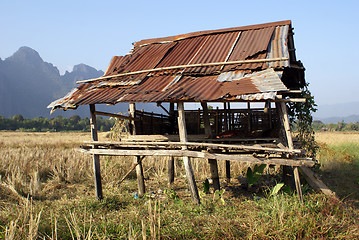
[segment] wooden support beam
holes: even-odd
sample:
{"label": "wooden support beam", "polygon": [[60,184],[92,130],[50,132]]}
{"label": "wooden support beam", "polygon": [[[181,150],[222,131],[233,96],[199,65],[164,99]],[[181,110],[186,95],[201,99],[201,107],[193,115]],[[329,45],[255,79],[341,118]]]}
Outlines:
{"label": "wooden support beam", "polygon": [[219,112],[219,108],[217,105],[215,116],[215,132],[216,136],[218,136],[220,132],[221,125],[220,123]]}
{"label": "wooden support beam", "polygon": [[209,164],[210,166],[211,178],[213,182],[213,185],[214,191],[219,190],[220,190],[220,184],[218,171],[218,167],[217,160],[215,159],[208,159]]}
{"label": "wooden support beam", "polygon": [[[118,183],[119,186],[126,178],[127,178],[130,173],[136,169],[136,167],[138,164],[136,161],[135,164],[133,166],[124,176]],[[142,161],[144,157],[143,157],[139,160]]]}
{"label": "wooden support beam", "polygon": [[[291,134],[290,125],[287,111],[287,107],[285,103],[286,102],[280,102],[281,111],[282,115],[282,119],[285,132],[288,146],[290,150],[294,150],[294,146]],[[297,167],[294,167],[293,171],[294,181],[297,193],[300,201],[303,203],[303,198],[302,193],[301,186],[298,169]]]}
{"label": "wooden support beam", "polygon": [[249,162],[255,164],[283,165],[288,166],[303,166],[312,167],[315,163],[312,159],[308,158],[291,158],[293,159],[279,158],[255,157],[252,155],[239,155],[219,154],[215,153],[201,152],[186,150],[132,150],[122,149],[124,150],[116,149],[78,149],[78,151],[90,154],[106,155],[119,156],[170,156],[200,158],[222,160],[236,161]]}
{"label": "wooden support beam", "polygon": [[[93,158],[94,174],[95,185],[96,191],[96,195],[99,200],[102,200],[103,198],[102,185],[101,181],[100,162],[99,155],[97,154],[93,154]],[[98,141],[97,124],[95,112],[95,105],[91,103],[90,108],[90,119],[91,131],[92,141]],[[93,145],[93,149],[95,149],[98,147],[95,145]]]}
{"label": "wooden support beam", "polygon": [[175,116],[174,103],[171,102],[170,105],[169,109],[170,125],[172,132],[169,133],[172,134],[175,132],[175,118],[176,120]]}
{"label": "wooden support beam", "polygon": [[[136,172],[138,184],[138,196],[141,197],[145,194],[145,184],[143,171],[142,160],[140,156],[135,156],[134,162],[136,165]],[[135,103],[130,103],[129,106],[129,114],[131,118],[135,118],[136,110]],[[133,121],[132,120],[130,124],[131,126],[131,133],[132,135],[136,135],[136,131],[135,122]]]}
{"label": "wooden support beam", "polygon": [[157,104],[157,106],[161,108],[169,115],[170,115],[170,112],[164,107],[162,105],[159,101]]}
{"label": "wooden support beam", "polygon": [[134,121],[138,121],[140,120],[132,117],[130,117],[121,115],[112,113],[103,112],[99,111],[95,111],[94,113],[95,115],[99,115],[111,117],[115,117],[120,119],[124,119]]}
{"label": "wooden support beam", "polygon": [[212,138],[213,137],[211,128],[210,124],[210,120],[209,116],[208,107],[206,102],[201,102],[201,104],[203,112],[203,120],[204,124],[205,134],[208,138]]}
{"label": "wooden support beam", "polygon": [[251,114],[251,109],[250,102],[247,102],[247,106],[248,114],[247,116],[248,120],[248,132],[251,132],[252,127],[251,124],[252,126],[251,121],[252,123],[251,117],[252,119]]}
{"label": "wooden support beam", "polygon": [[[129,106],[129,115],[131,119],[135,119],[136,110],[135,105],[135,103],[130,103]],[[136,134],[135,124],[133,120],[131,120],[130,125],[131,134],[133,135],[137,135]]]}
{"label": "wooden support beam", "polygon": [[200,108],[198,108],[197,113],[197,134],[200,134],[201,132],[201,112]]}
{"label": "wooden support beam", "polygon": [[[220,184],[219,180],[218,167],[217,160],[215,159],[208,159],[209,164],[210,166],[211,178],[213,182],[213,185],[214,191],[219,190],[220,190]],[[213,137],[211,128],[210,123],[209,115],[208,111],[208,107],[206,102],[201,102],[201,104],[203,111],[203,119],[205,131],[205,135],[209,138],[211,138]]]}
{"label": "wooden support beam", "polygon": [[[233,150],[237,149],[239,150],[254,151],[258,151],[278,153],[301,154],[303,150],[297,149],[274,148],[272,147],[263,147],[255,145],[242,145],[214,143],[210,143],[188,142],[145,142],[141,141],[133,142],[124,142],[126,141],[118,142],[107,141],[95,142],[90,142],[84,141],[91,145],[95,144],[96,145],[102,145],[125,146],[127,147],[132,146],[136,147],[159,146],[183,146],[190,147],[188,146],[207,148],[224,148],[229,150]],[[223,139],[217,139],[220,141]]]}
{"label": "wooden support beam", "polygon": [[146,190],[145,191],[145,186],[143,170],[141,158],[140,156],[135,156],[134,162],[136,165],[136,172],[138,184],[138,196],[141,197],[145,194]]}
{"label": "wooden support beam", "polygon": [[172,155],[168,161],[168,182],[169,184],[173,184],[174,182],[174,177],[175,173],[174,171],[175,165],[174,167],[175,160],[174,162],[174,158]]}
{"label": "wooden support beam", "polygon": [[288,146],[289,149],[293,150],[294,148],[293,142],[291,134],[290,125],[287,111],[287,107],[285,103],[284,102],[280,102],[281,114],[281,119],[283,124],[286,137]]}
{"label": "wooden support beam", "polygon": [[226,160],[225,163],[226,176],[227,184],[229,184],[231,180],[231,172],[230,168],[231,169],[230,165],[230,161],[228,160]]}
{"label": "wooden support beam", "polygon": [[223,115],[224,119],[224,131],[228,131],[229,130],[228,127],[228,119],[227,106],[226,102],[223,103],[224,109],[224,117]]}
{"label": "wooden support beam", "polygon": [[299,168],[303,176],[311,187],[316,191],[320,191],[326,195],[329,196],[336,197],[335,193],[330,190],[320,179],[316,177],[312,171],[307,167],[303,166],[299,167]]}
{"label": "wooden support beam", "polygon": [[[196,183],[192,167],[191,162],[188,156],[183,156],[183,163],[184,161],[186,175],[193,202],[197,204],[200,204],[200,200]],[[184,143],[187,142],[187,133],[185,119],[184,107],[184,103],[183,102],[179,102],[177,103],[178,113],[178,124],[180,139],[180,141]],[[187,149],[184,145],[183,150]]]}
{"label": "wooden support beam", "polygon": [[231,124],[231,113],[230,102],[227,102],[227,109],[228,121],[227,119],[228,123],[228,130],[233,130]]}
{"label": "wooden support beam", "polygon": [[298,196],[299,199],[302,204],[303,204],[303,197],[302,193],[300,180],[299,175],[298,167],[294,167],[293,171],[294,175],[294,179],[297,192]]}

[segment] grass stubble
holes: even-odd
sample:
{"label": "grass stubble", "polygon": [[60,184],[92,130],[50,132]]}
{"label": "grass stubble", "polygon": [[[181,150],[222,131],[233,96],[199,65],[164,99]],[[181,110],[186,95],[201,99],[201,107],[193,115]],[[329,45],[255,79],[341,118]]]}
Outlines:
{"label": "grass stubble", "polygon": [[[157,159],[150,157],[144,159],[147,194],[142,198],[136,198],[137,182],[133,173],[118,187],[118,181],[132,167],[133,159],[116,157],[101,157],[101,170],[105,197],[101,202],[95,198],[91,157],[73,150],[84,140],[89,140],[89,133],[36,133],[0,132],[0,239],[331,239],[355,239],[359,237],[358,182],[358,150],[356,141],[348,141],[348,137],[344,137],[345,141],[328,133],[316,136],[320,143],[319,161],[322,165],[317,172],[328,185],[338,194],[339,198],[331,198],[308,190],[304,196],[304,205],[300,204],[295,194],[282,192],[274,196],[269,196],[268,190],[243,189],[235,178],[226,188],[221,201],[212,194],[203,194],[202,182],[210,175],[208,163],[204,160],[196,160],[192,161],[201,197],[202,205],[194,205],[191,201],[185,178],[185,173],[180,158],[176,162],[176,181],[170,188],[167,184],[166,175],[167,158]],[[236,177],[244,174],[249,165],[242,163],[232,163],[232,176]],[[219,162],[220,176],[224,176],[224,163]],[[268,175],[260,179],[270,187]],[[99,138],[106,139],[103,133]]]}

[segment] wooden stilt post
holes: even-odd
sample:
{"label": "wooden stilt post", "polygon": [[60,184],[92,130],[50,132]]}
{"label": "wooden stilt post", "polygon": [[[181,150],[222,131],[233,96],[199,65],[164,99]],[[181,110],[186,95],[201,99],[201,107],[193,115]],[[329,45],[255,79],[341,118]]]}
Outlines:
{"label": "wooden stilt post", "polygon": [[[129,106],[129,111],[130,115],[129,113],[130,117],[136,118],[134,117],[136,117],[135,114],[135,103],[130,103]],[[135,123],[134,121],[130,121],[130,127],[131,131],[129,132],[133,135],[136,135]]]}
{"label": "wooden stilt post", "polygon": [[287,140],[288,148],[290,149],[294,149],[293,141],[292,138],[291,134],[289,121],[288,117],[287,108],[285,102],[280,102],[281,111],[282,115],[282,120],[286,136]]}
{"label": "wooden stilt post", "polygon": [[168,182],[169,184],[173,184],[174,182],[174,157],[170,157],[170,159],[168,161]]}
{"label": "wooden stilt post", "polygon": [[203,111],[203,120],[204,124],[205,134],[208,138],[212,138],[213,137],[212,135],[212,131],[211,129],[209,116],[207,103],[205,102],[201,102],[201,104]]}
{"label": "wooden stilt post", "polygon": [[200,134],[201,132],[201,112],[200,108],[198,108],[197,113],[197,133],[195,134]]}
{"label": "wooden stilt post", "polygon": [[[214,190],[220,190],[220,186],[218,170],[218,165],[217,160],[213,159],[208,159],[208,161],[210,165],[211,178],[213,182],[213,186]],[[203,111],[203,119],[205,131],[205,135],[209,138],[213,138],[211,129],[209,116],[207,103],[205,102],[201,102],[201,104]]]}
{"label": "wooden stilt post", "polygon": [[[93,161],[95,181],[96,195],[99,200],[103,199],[102,186],[101,179],[100,164],[99,155],[95,154],[93,156]],[[90,119],[91,131],[92,141],[98,141],[97,124],[95,112],[95,106],[96,105],[92,104],[90,106],[90,114],[91,118]],[[94,145],[93,148],[97,148],[98,147]]]}
{"label": "wooden stilt post", "polygon": [[229,184],[231,179],[231,175],[230,170],[231,169],[230,166],[230,162],[231,161],[227,160],[225,162],[226,176],[227,184]]}
{"label": "wooden stilt post", "polygon": [[303,202],[303,197],[302,193],[300,180],[299,175],[298,167],[294,167],[293,171],[294,175],[294,179],[295,183],[298,196],[299,200],[300,200],[302,204]]}
{"label": "wooden stilt post", "polygon": [[223,103],[224,107],[224,131],[228,131],[228,117],[227,106],[226,102]]}
{"label": "wooden stilt post", "polygon": [[[276,105],[277,114],[281,125],[280,131],[281,147],[287,147],[288,149],[288,143],[286,135],[283,117],[283,111],[280,109],[282,108],[280,103],[277,102]],[[294,190],[295,185],[294,183],[293,168],[289,166],[281,166],[282,170],[282,181],[283,181],[285,185],[289,186],[290,188]]]}
{"label": "wooden stilt post", "polygon": [[228,128],[229,130],[233,130],[232,119],[233,121],[232,116],[232,114],[230,104],[230,102],[227,102],[227,104],[228,108],[227,106],[228,114]]}
{"label": "wooden stilt post", "polygon": [[271,131],[272,129],[272,125],[273,127],[272,120],[272,114],[271,107],[271,103],[269,100],[266,102],[266,106],[268,117],[268,126]]}
{"label": "wooden stilt post", "polygon": [[[141,158],[140,156],[135,156],[134,163],[136,166],[136,172],[138,184],[138,196],[141,197],[145,194],[145,184],[144,179],[143,168]],[[129,113],[130,117],[135,117],[135,103],[130,103],[129,108],[130,112]],[[136,130],[134,121],[131,122],[132,128],[132,135],[136,135]]]}
{"label": "wooden stilt post", "polygon": [[[285,102],[280,102],[281,111],[282,115],[282,120],[286,136],[287,140],[288,148],[292,150],[294,149],[293,139],[292,138],[290,128],[289,120],[288,116],[287,109]],[[302,193],[300,180],[299,175],[298,167],[294,167],[293,172],[295,185],[299,200],[302,202],[303,202],[303,198]]]}
{"label": "wooden stilt post", "polygon": [[[170,157],[170,158],[168,161],[168,182],[169,184],[173,184],[174,182],[175,171],[174,168],[175,167],[174,164],[175,162],[174,157]],[[170,103],[169,112],[170,122],[171,130],[173,131],[169,133],[172,133],[174,132],[175,124],[175,116],[174,107],[174,103]]]}
{"label": "wooden stilt post", "polygon": [[250,135],[252,127],[251,126],[251,121],[252,123],[251,118],[251,112],[250,108],[251,110],[250,103],[251,102],[247,102],[247,107],[248,113],[247,118],[248,116],[248,132]]}
{"label": "wooden stilt post", "polygon": [[219,115],[219,109],[217,105],[215,116],[215,132],[216,136],[218,136],[220,132],[219,127],[220,129],[221,124],[219,124],[219,118],[220,120]]}
{"label": "wooden stilt post", "polygon": [[[192,201],[197,204],[200,204],[200,200],[195,180],[191,163],[189,157],[185,156],[183,156],[183,160],[185,167],[186,175],[190,190],[192,198]],[[178,102],[177,106],[178,110],[178,125],[179,129],[180,141],[183,143],[187,142],[187,133],[185,119],[184,107],[184,103],[182,102]],[[187,147],[183,147],[184,150]]]}
{"label": "wooden stilt post", "polygon": [[136,167],[136,172],[138,184],[138,196],[141,197],[145,194],[146,190],[145,191],[145,186],[143,170],[141,158],[140,156],[135,156],[134,163],[137,164]]}
{"label": "wooden stilt post", "polygon": [[220,184],[218,170],[218,164],[216,159],[208,159],[208,161],[210,165],[211,178],[213,182],[213,185],[214,191],[219,190],[220,190]]}
{"label": "wooden stilt post", "polygon": [[171,132],[170,130],[169,134],[173,134],[175,132],[174,128],[175,130],[175,118],[174,103],[170,103],[169,115],[170,119],[170,126]]}

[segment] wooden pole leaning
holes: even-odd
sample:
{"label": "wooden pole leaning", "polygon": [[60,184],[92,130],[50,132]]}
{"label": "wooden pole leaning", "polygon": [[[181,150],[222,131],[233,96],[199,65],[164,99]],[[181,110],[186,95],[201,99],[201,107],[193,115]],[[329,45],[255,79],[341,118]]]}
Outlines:
{"label": "wooden pole leaning", "polygon": [[[140,156],[135,156],[134,163],[136,166],[136,172],[138,184],[138,196],[141,197],[146,193],[144,177],[143,171],[142,160]],[[129,106],[129,111],[130,117],[135,118],[135,103],[130,103]],[[132,135],[136,135],[136,130],[134,121],[131,121],[131,133]]]}
{"label": "wooden pole leaning", "polygon": [[[282,119],[285,132],[287,140],[288,148],[291,150],[295,149],[294,148],[293,140],[291,134],[289,120],[287,111],[287,107],[285,103],[286,102],[280,102],[280,106],[282,115]],[[293,169],[294,181],[295,185],[299,200],[303,203],[303,197],[301,187],[300,179],[299,174],[298,167],[294,167]]]}
{"label": "wooden pole leaning", "polygon": [[[213,185],[214,191],[219,190],[220,190],[220,186],[218,170],[218,164],[216,159],[208,159],[208,162],[210,166],[211,178],[213,182]],[[209,116],[207,103],[205,102],[201,102],[201,104],[203,111],[203,119],[205,131],[205,135],[209,138],[213,138],[212,131],[211,129]]]}
{"label": "wooden pole leaning", "polygon": [[[95,154],[93,154],[93,158],[94,174],[95,178],[94,179],[95,181],[96,195],[99,200],[103,200],[102,185],[101,181],[100,164],[99,155]],[[98,141],[97,124],[95,112],[95,106],[96,105],[92,104],[90,106],[90,114],[91,118],[90,119],[91,131],[92,141]],[[94,144],[93,148],[97,148],[96,144],[95,146]]]}
{"label": "wooden pole leaning", "polygon": [[[188,182],[191,195],[193,203],[200,204],[200,200],[197,187],[195,180],[193,171],[190,159],[186,156],[183,156],[183,161],[185,166],[186,176]],[[178,113],[178,124],[180,139],[181,142],[187,142],[187,133],[185,119],[184,107],[184,103],[183,102],[179,102],[177,103]],[[186,150],[187,146],[185,146],[181,148],[185,150]]]}

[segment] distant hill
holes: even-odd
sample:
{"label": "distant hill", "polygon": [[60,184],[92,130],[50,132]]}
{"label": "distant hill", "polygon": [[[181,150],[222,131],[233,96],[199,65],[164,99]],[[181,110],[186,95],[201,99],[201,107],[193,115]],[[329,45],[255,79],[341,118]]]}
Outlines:
{"label": "distant hill", "polygon": [[317,106],[318,110],[317,112],[313,114],[314,119],[322,121],[324,123],[335,123],[343,121],[347,123],[359,121],[359,102],[348,102],[348,103],[326,104],[321,105]]}
{"label": "distant hill", "polygon": [[359,115],[349,115],[351,116],[341,117],[334,117],[319,119],[322,122],[326,124],[331,123],[336,123],[344,121],[346,123],[352,123],[359,122]]}
{"label": "distant hill", "polygon": [[78,84],[76,84],[76,81],[79,81],[98,77],[103,76],[104,72],[100,70],[97,70],[94,68],[84,64],[79,64],[74,66],[72,71],[70,72],[66,71],[64,75],[60,77],[63,83],[69,89],[75,88]]}
{"label": "distant hill", "polygon": [[[42,59],[37,51],[29,47],[21,47],[17,52],[4,60],[0,60],[0,116],[11,117],[20,113],[24,118],[45,117],[55,117],[59,115],[66,117],[77,115],[84,117],[89,117],[89,106],[79,106],[78,109],[69,111],[57,110],[50,116],[50,111],[47,107],[51,102],[63,96],[77,86],[76,81],[100,77],[105,73],[85,64],[79,64],[74,66],[72,71],[66,71],[64,75],[60,75],[58,68]],[[97,110],[116,113],[121,112],[123,113],[128,111],[128,104],[123,103],[112,106],[101,104],[96,106]],[[144,104],[138,103],[135,108],[151,112],[165,113],[165,112],[154,104]]]}
{"label": "distant hill", "polygon": [[[0,58],[0,116],[10,117],[17,114],[21,114],[26,118],[30,118],[42,116],[49,117],[49,109],[46,108],[49,103],[58,98],[63,96],[69,91],[76,86],[75,81],[103,76],[103,71],[97,70],[84,64],[75,65],[72,72],[67,72],[61,76],[58,69],[53,64],[43,61],[38,52],[28,47],[22,47],[11,56],[2,61]],[[83,111],[80,110],[75,112],[81,116]]]}

